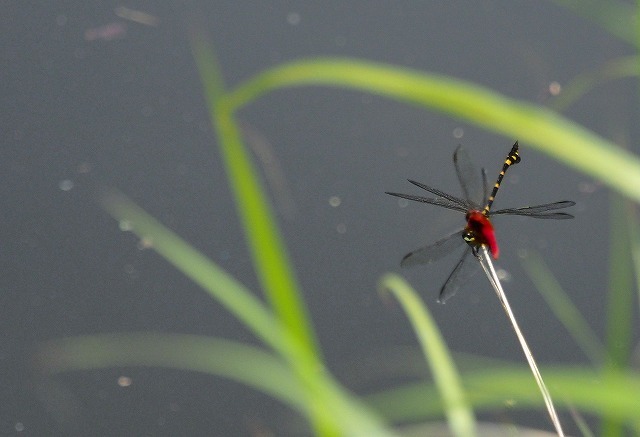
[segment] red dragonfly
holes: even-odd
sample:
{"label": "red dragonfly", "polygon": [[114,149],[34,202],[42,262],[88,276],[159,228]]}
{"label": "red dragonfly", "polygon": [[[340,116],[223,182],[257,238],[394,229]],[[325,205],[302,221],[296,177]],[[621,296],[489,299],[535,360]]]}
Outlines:
{"label": "red dragonfly", "polygon": [[412,251],[403,257],[400,266],[405,267],[431,263],[441,258],[466,242],[468,246],[441,289],[438,302],[443,303],[455,294],[465,280],[475,271],[471,268],[477,263],[469,262],[472,253],[478,259],[481,246],[486,245],[495,260],[499,255],[499,249],[490,217],[497,215],[518,215],[542,219],[570,219],[575,217],[571,214],[555,211],[576,205],[574,201],[562,201],[527,207],[503,209],[491,212],[491,207],[504,176],[509,167],[520,162],[517,140],[506,158],[490,195],[487,197],[487,177],[484,168],[480,173],[475,169],[467,152],[459,145],[455,151],[453,157],[455,169],[465,198],[460,198],[413,180],[408,181],[438,197],[426,197],[390,192],[386,194],[414,201],[432,204],[464,213],[467,223],[464,228],[456,231],[433,243]]}

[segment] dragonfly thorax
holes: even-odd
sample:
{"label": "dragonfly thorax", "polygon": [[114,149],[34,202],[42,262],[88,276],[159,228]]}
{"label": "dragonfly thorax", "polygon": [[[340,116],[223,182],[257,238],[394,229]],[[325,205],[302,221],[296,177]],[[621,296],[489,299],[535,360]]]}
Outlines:
{"label": "dragonfly thorax", "polygon": [[470,210],[466,215],[467,225],[463,231],[462,236],[465,242],[473,248],[476,249],[483,245],[487,245],[494,259],[498,259],[499,251],[493,226],[488,217],[479,210]]}

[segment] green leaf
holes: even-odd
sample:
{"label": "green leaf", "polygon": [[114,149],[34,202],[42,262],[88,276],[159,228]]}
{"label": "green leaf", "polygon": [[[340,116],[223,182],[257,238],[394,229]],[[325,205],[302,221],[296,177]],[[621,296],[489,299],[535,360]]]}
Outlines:
{"label": "green leaf", "polygon": [[475,84],[445,76],[408,69],[349,59],[319,58],[287,63],[262,72],[225,96],[225,103],[231,110],[236,110],[265,94],[281,88],[317,85],[340,87],[360,90],[393,98],[400,101],[434,109],[507,136],[537,148],[555,158],[606,183],[623,194],[640,201],[640,159],[636,156],[548,108],[516,100]]}
{"label": "green leaf", "polygon": [[[296,379],[303,392],[307,416],[314,425],[322,424],[318,432],[325,435],[332,430],[339,430],[347,434],[362,430],[371,435],[391,435],[382,422],[354,397],[338,384],[334,379],[298,341],[298,337],[294,336],[274,318],[250,292],[216,265],[125,197],[113,192],[108,192],[101,197],[104,208],[139,236],[150,242],[156,251],[223,305],[259,338],[277,351],[289,366],[290,378]],[[72,350],[86,358],[95,350],[90,341],[80,341]],[[107,349],[102,355],[98,354],[94,363],[100,366],[99,358],[105,361],[104,367],[121,355],[111,358],[111,349]],[[155,356],[159,365],[165,365],[164,358]],[[252,365],[259,366],[260,361],[251,361]],[[149,359],[148,365],[153,365],[153,359]],[[88,347],[83,351],[82,346]]]}
{"label": "green leaf", "polygon": [[66,338],[49,341],[41,347],[36,357],[39,369],[49,373],[76,370],[87,370],[131,366],[151,366],[201,372],[231,379],[265,393],[299,411],[304,412],[306,407],[304,395],[285,362],[271,354],[255,347],[228,340],[193,335],[135,332],[119,334],[108,334]]}
{"label": "green leaf", "polygon": [[444,404],[445,412],[448,418],[450,428],[454,435],[463,437],[476,435],[476,425],[474,415],[467,402],[456,368],[438,328],[424,303],[420,299],[413,288],[399,276],[392,274],[385,274],[380,281],[379,288],[381,292],[387,291],[393,294],[398,300],[407,314],[420,343],[426,361],[430,366],[434,380]]}
{"label": "green leaf", "polygon": [[209,44],[204,36],[194,31],[191,40],[194,55],[204,87],[212,123],[218,136],[218,146],[224,161],[228,179],[235,199],[236,206],[257,273],[271,306],[280,320],[307,350],[309,357],[320,361],[320,353],[298,285],[290,259],[276,223],[272,209],[259,179],[258,174],[243,144],[240,129],[226,103],[222,75],[214,54],[213,46]]}
{"label": "green leaf", "polygon": [[572,337],[594,365],[601,366],[605,360],[605,351],[602,343],[548,268],[538,253],[528,253],[522,264],[526,272],[557,318],[565,327]]}
{"label": "green leaf", "polygon": [[635,31],[637,27],[637,9],[631,4],[616,0],[553,0],[554,3],[592,20],[613,35],[621,39],[634,45],[638,44]]}
{"label": "green leaf", "polygon": [[[575,407],[584,412],[629,422],[636,420],[640,405],[640,401],[637,395],[640,391],[640,377],[635,373],[612,372],[604,376],[583,367],[542,367],[542,371],[552,394],[559,406]],[[496,366],[492,368],[464,373],[462,378],[470,404],[477,410],[488,411],[498,408],[508,408],[516,410],[525,410],[543,407],[543,401],[528,369],[523,366]],[[442,412],[442,405],[438,400],[437,390],[432,384],[414,383],[371,395],[367,398],[371,406],[385,415],[387,419],[396,422],[423,420],[439,416]]]}

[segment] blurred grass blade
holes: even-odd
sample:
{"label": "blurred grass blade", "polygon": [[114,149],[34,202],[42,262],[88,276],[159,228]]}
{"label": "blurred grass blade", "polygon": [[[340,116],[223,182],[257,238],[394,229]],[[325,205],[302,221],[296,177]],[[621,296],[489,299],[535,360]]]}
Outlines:
{"label": "blurred grass blade", "polygon": [[629,364],[629,359],[631,354],[633,326],[633,277],[632,266],[629,256],[631,252],[630,239],[627,217],[627,201],[614,193],[611,197],[610,212],[611,216],[610,223],[610,236],[609,275],[610,281],[607,296],[607,319],[606,344],[610,365],[617,369],[625,369]]}
{"label": "blurred grass blade", "polygon": [[595,437],[595,435],[590,428],[586,420],[581,413],[574,408],[575,407],[570,407],[569,410],[572,417],[578,429],[583,437]]}
{"label": "blurred grass blade", "polygon": [[562,87],[562,92],[555,98],[551,102],[549,106],[558,111],[563,111],[598,85],[613,80],[630,77],[637,77],[640,73],[640,67],[638,64],[640,60],[639,56],[629,56],[627,57],[617,58],[607,62],[604,66],[596,70],[580,74],[574,78]]}
{"label": "blurred grass blade", "polygon": [[622,148],[547,108],[513,99],[472,83],[440,75],[357,60],[334,58],[317,58],[292,62],[264,71],[227,94],[224,99],[230,110],[236,110],[265,94],[280,88],[319,85],[357,89],[438,110],[491,130],[527,143],[575,168],[595,177],[628,196],[640,201],[640,159]]}
{"label": "blurred grass blade", "polygon": [[[169,262],[199,285],[220,303],[258,337],[281,354],[291,366],[290,378],[300,378],[300,386],[304,393],[305,404],[309,419],[327,425],[328,429],[357,430],[366,430],[372,435],[390,435],[383,423],[338,384],[298,342],[297,338],[293,336],[274,319],[257,298],[220,268],[165,227],[124,196],[113,192],[103,194],[101,204],[116,219],[127,224],[139,237],[151,241],[153,248]],[[90,342],[76,343],[78,355],[88,356],[93,349]],[[79,344],[89,346],[87,350],[80,350]],[[255,360],[251,365],[260,365]]]}
{"label": "blurred grass blade", "polygon": [[[320,353],[310,322],[309,316],[304,305],[287,251],[278,229],[267,197],[258,178],[258,174],[242,142],[240,128],[234,119],[233,114],[223,102],[225,92],[221,69],[218,65],[213,48],[201,32],[194,29],[191,35],[191,46],[204,89],[212,124],[217,135],[219,149],[222,156],[235,203],[256,272],[268,300],[278,319],[302,347],[303,360],[289,355],[290,364],[302,381],[311,384],[308,389],[315,383],[313,375],[322,368]],[[326,436],[336,433],[335,423],[325,415],[324,407],[313,394],[308,399],[312,413],[309,417],[316,434]]]}
{"label": "blurred grass blade", "polygon": [[192,335],[139,332],[141,333],[107,334],[56,339],[45,343],[40,349],[36,357],[39,370],[50,373],[74,370],[88,370],[115,367],[144,366],[161,367],[200,372],[232,379],[264,393],[280,401],[301,412],[305,411],[305,400],[300,387],[284,362],[269,353],[255,347],[228,340]]}
{"label": "blurred grass blade", "polygon": [[[633,316],[633,280],[632,263],[630,259],[631,245],[627,217],[627,201],[615,193],[612,192],[610,206],[610,228],[609,279],[606,307],[606,346],[608,354],[605,374],[614,370],[621,370],[628,367],[632,350]],[[605,417],[602,423],[601,436],[624,436],[624,428],[622,423],[610,417]]]}
{"label": "blurred grass blade", "polygon": [[287,251],[280,234],[271,208],[266,195],[258,178],[258,174],[242,142],[240,128],[233,118],[233,114],[225,103],[221,72],[215,58],[213,47],[202,34],[194,31],[191,40],[193,52],[204,88],[212,122],[218,137],[219,148],[225,164],[228,178],[235,200],[236,207],[243,227],[257,273],[270,304],[280,320],[308,351],[310,355],[319,358],[320,353],[309,320],[309,316],[302,299]]}
{"label": "blurred grass blade", "polygon": [[175,267],[201,287],[243,323],[255,335],[276,350],[286,355],[291,347],[284,342],[285,335],[278,323],[260,301],[246,288],[218,266],[148,214],[125,196],[114,191],[103,192],[100,202],[104,209],[117,220],[126,224],[139,238],[151,241],[152,247]]}
{"label": "blurred grass blade", "polygon": [[485,273],[496,293],[512,325],[536,382],[541,392],[551,420],[559,437],[564,437],[564,433],[551,396],[542,377],[534,357],[518,324],[515,315],[511,309],[506,295],[503,289],[499,278],[494,268],[492,260],[486,245],[482,245],[480,251],[482,255],[479,259],[481,265]]}
{"label": "blurred grass blade", "polygon": [[[547,367],[542,369],[558,403],[573,406],[588,414],[612,418],[630,423],[637,420],[640,403],[638,396],[640,392],[640,377],[637,373],[610,372],[606,377],[591,370],[575,366]],[[543,400],[536,385],[532,379],[530,369],[523,366],[516,368],[512,366],[503,367],[496,365],[494,367],[462,374],[462,380],[466,390],[467,399],[476,411],[493,411],[507,407],[513,410],[527,410],[543,406]],[[382,413],[389,421],[398,422],[415,421],[438,417],[442,414],[442,404],[437,401],[437,390],[432,384],[421,382],[398,387],[371,395],[366,398],[371,406]]]}
{"label": "blurred grass blade", "polygon": [[637,294],[637,300],[640,305],[640,225],[638,221],[638,213],[635,205],[631,204],[627,204],[627,208],[628,210],[626,215],[627,223],[627,227],[629,231],[629,241],[633,266],[633,271],[635,279],[635,286]]}
{"label": "blurred grass blade", "polygon": [[605,352],[602,343],[552,274],[538,253],[530,252],[521,264],[531,280],[557,318],[565,327],[575,341],[594,365],[601,366],[605,359]]}
{"label": "blurred grass blade", "polygon": [[633,5],[622,1],[616,0],[552,0],[554,3],[591,20],[613,35],[637,47],[638,43],[635,30],[637,27],[637,10]]}
{"label": "blurred grass blade", "polygon": [[464,391],[454,364],[436,324],[425,306],[410,285],[400,277],[394,274],[386,274],[380,279],[379,288],[381,292],[390,292],[398,299],[412,324],[414,331],[417,336],[425,358],[430,367],[434,380],[444,404],[445,412],[453,435],[464,437],[476,435],[476,425],[473,413],[465,399]]}

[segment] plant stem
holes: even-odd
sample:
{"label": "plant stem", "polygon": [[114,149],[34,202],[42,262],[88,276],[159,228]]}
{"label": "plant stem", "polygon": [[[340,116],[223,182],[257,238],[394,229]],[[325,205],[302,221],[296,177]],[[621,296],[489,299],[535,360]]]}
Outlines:
{"label": "plant stem", "polygon": [[564,437],[564,433],[559,419],[554,407],[551,396],[544,382],[532,353],[530,350],[523,334],[519,327],[514,314],[511,309],[494,267],[487,249],[484,244],[481,249],[480,263],[496,293],[514,329],[538,386],[543,396],[549,415],[558,435]]}

